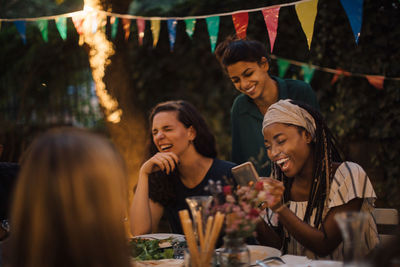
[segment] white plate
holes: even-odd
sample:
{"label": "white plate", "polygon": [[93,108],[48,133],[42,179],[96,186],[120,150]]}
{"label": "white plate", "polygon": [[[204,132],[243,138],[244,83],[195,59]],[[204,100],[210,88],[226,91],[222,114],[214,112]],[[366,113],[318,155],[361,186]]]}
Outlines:
{"label": "white plate", "polygon": [[148,234],[136,236],[132,237],[135,238],[139,238],[156,239],[166,239],[172,237],[177,239],[180,240],[184,241],[185,239],[184,235],[179,234],[167,233],[156,233],[152,234]]}
{"label": "white plate", "polygon": [[140,261],[132,261],[132,262],[131,266],[138,267],[156,266],[171,267],[183,266],[184,264],[184,260],[182,259],[165,259],[163,260],[158,260]]}
{"label": "white plate", "polygon": [[255,264],[256,262],[256,260],[261,260],[267,257],[276,256],[281,256],[281,251],[275,248],[266,246],[252,245],[247,245],[248,248],[250,252],[250,258],[251,264]]}
{"label": "white plate", "polygon": [[[132,237],[134,238],[153,239],[161,240],[166,239],[167,239],[172,237],[173,239],[178,241],[180,242],[185,241],[185,236],[180,234],[166,233],[156,233],[154,234],[148,234],[136,236]],[[160,247],[163,248],[170,247],[172,243],[168,242],[162,242],[164,243],[160,243]]]}

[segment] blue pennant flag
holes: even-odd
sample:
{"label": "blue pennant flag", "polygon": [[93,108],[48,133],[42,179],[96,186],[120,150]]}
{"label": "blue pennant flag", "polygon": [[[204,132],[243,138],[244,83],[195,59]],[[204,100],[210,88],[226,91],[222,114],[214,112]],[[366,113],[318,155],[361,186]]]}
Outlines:
{"label": "blue pennant flag", "polygon": [[22,39],[24,44],[26,44],[26,21],[14,21],[14,23]]}
{"label": "blue pennant flag", "polygon": [[170,50],[173,51],[175,41],[176,37],[176,29],[177,21],[174,19],[171,19],[167,20],[167,21],[169,36],[170,46]]}
{"label": "blue pennant flag", "polygon": [[356,43],[358,44],[358,42],[360,34],[362,22],[363,4],[363,0],[341,0],[341,3],[346,12],[352,28],[353,34],[354,34]]}

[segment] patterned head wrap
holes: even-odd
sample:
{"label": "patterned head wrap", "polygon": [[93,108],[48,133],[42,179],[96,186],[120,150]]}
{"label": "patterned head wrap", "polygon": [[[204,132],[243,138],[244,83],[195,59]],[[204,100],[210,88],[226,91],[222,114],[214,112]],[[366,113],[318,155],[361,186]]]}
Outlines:
{"label": "patterned head wrap", "polygon": [[262,131],[264,131],[264,128],[274,123],[281,123],[290,124],[302,127],[308,131],[311,135],[314,141],[315,135],[316,125],[313,117],[304,109],[297,105],[291,103],[289,98],[284,100],[280,100],[269,107],[264,117],[262,127]]}

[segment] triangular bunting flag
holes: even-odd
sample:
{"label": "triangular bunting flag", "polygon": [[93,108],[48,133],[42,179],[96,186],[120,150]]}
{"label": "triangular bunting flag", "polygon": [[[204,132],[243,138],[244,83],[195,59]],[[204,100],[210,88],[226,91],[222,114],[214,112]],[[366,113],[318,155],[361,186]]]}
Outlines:
{"label": "triangular bunting flag", "polygon": [[352,1],[346,0],[341,0],[342,5],[345,10],[351,25],[353,33],[355,37],[355,42],[358,44],[362,22],[363,2],[363,0],[350,0]]}
{"label": "triangular bunting flag", "polygon": [[136,21],[138,29],[139,45],[142,45],[143,43],[144,34],[145,28],[145,20],[143,19],[139,19],[139,17]]}
{"label": "triangular bunting flag", "polygon": [[217,41],[219,29],[219,24],[220,20],[219,16],[215,16],[213,17],[207,17],[206,19],[207,27],[209,35],[211,46],[211,51],[214,52]]}
{"label": "triangular bunting flag", "polygon": [[296,11],[303,30],[305,34],[307,39],[308,47],[310,49],[312,39],[313,35],[315,19],[316,18],[317,10],[318,0],[311,0],[311,1],[300,3],[296,5]]}
{"label": "triangular bunting flag", "polygon": [[196,20],[194,19],[186,19],[184,20],[185,22],[186,28],[186,32],[190,38],[192,38],[192,34],[193,35],[196,22]]}
{"label": "triangular bunting flag", "polygon": [[241,39],[247,38],[246,37],[246,33],[248,25],[248,14],[247,12],[243,12],[241,13],[233,14],[232,17],[233,22],[236,32],[237,36]]}
{"label": "triangular bunting flag", "polygon": [[113,16],[110,18],[111,28],[111,38],[114,39],[115,39],[117,33],[118,27],[118,17]]}
{"label": "triangular bunting flag", "polygon": [[374,86],[376,88],[380,90],[384,89],[383,88],[384,82],[384,76],[370,75],[366,75],[366,77],[370,84]]}
{"label": "triangular bunting flag", "polygon": [[168,20],[167,21],[168,30],[169,34],[170,50],[173,51],[175,41],[176,37],[176,31],[177,21],[174,19],[170,19]]}
{"label": "triangular bunting flag", "polygon": [[24,44],[26,44],[26,22],[24,21],[14,21],[14,23],[21,37]]}
{"label": "triangular bunting flag", "polygon": [[72,19],[73,23],[78,34],[81,35],[83,34],[83,25],[85,17],[80,14],[73,16]]}
{"label": "triangular bunting flag", "polygon": [[157,44],[159,39],[160,27],[160,20],[151,19],[151,28],[153,39],[153,46],[154,48]]}
{"label": "triangular bunting flag", "polygon": [[47,42],[48,42],[48,20],[40,20],[36,21],[36,23],[42,35],[44,41]]}
{"label": "triangular bunting flag", "polygon": [[268,32],[270,44],[271,52],[272,53],[277,33],[278,22],[280,7],[276,7],[278,8],[263,9],[262,11]]}
{"label": "triangular bunting flag", "polygon": [[122,23],[125,34],[124,35],[125,40],[128,40],[130,34],[130,30],[131,20],[127,18],[122,18]]}
{"label": "triangular bunting flag", "polygon": [[286,60],[282,59],[279,59],[278,57],[277,61],[279,73],[279,75],[282,79],[284,77],[290,65],[290,62]]}
{"label": "triangular bunting flag", "polygon": [[312,79],[314,74],[315,68],[312,67],[308,65],[305,64],[301,66],[301,67],[303,71],[303,77],[305,78],[303,78],[305,82],[310,83]]}
{"label": "triangular bunting flag", "polygon": [[56,26],[60,35],[63,40],[66,40],[67,38],[67,18],[65,17],[57,17],[55,20]]}
{"label": "triangular bunting flag", "polygon": [[337,69],[337,71],[333,77],[331,81],[331,85],[335,84],[337,81],[342,75],[346,76],[350,76],[350,73],[346,71],[340,70],[342,69]]}

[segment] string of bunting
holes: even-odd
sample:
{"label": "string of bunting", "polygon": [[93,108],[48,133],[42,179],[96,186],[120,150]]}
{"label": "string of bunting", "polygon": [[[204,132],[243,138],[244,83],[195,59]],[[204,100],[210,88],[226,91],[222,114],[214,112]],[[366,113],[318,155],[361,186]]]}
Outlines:
{"label": "string of bunting", "polygon": [[278,68],[278,72],[280,77],[284,77],[290,65],[300,66],[303,72],[304,81],[310,83],[313,77],[315,70],[317,70],[334,74],[334,75],[331,81],[332,85],[336,83],[339,78],[345,76],[349,77],[350,76],[361,77],[366,78],[371,85],[382,91],[385,80],[393,80],[400,81],[400,77],[386,77],[382,75],[373,75],[358,73],[352,73],[348,71],[340,69],[335,69],[323,67],[294,60],[287,59],[271,54],[270,57],[277,61]]}
{"label": "string of bunting", "polygon": [[[0,31],[1,29],[1,22],[13,22],[15,25],[23,41],[26,45],[26,22],[34,22],[39,29],[45,42],[48,42],[48,20],[54,20],[58,31],[62,39],[66,41],[67,35],[67,18],[71,18],[79,36],[83,34],[83,27],[90,27],[92,33],[96,33],[98,30],[105,31],[108,16],[111,26],[111,38],[114,39],[117,33],[118,22],[121,21],[123,27],[125,40],[129,39],[132,20],[136,20],[139,45],[143,44],[146,21],[150,21],[154,47],[158,43],[160,28],[160,21],[166,21],[167,23],[171,52],[173,50],[176,37],[176,26],[178,20],[184,20],[186,27],[186,32],[191,39],[192,37],[197,19],[205,19],[210,40],[211,48],[212,53],[216,46],[219,29],[220,16],[231,16],[238,38],[245,38],[248,25],[248,13],[261,11],[267,28],[270,44],[271,54],[273,50],[277,33],[279,13],[282,7],[294,6],[303,31],[306,36],[309,50],[312,41],[314,26],[317,10],[318,0],[300,0],[295,2],[245,10],[239,10],[231,12],[197,16],[175,17],[146,17],[127,14],[120,14],[94,9],[85,5],[84,10],[80,11],[57,15],[32,18],[16,18],[10,19],[4,18],[0,18]],[[290,64],[301,66],[304,75],[304,79],[307,83],[311,81],[315,69],[335,74],[332,80],[333,85],[341,75],[365,77],[375,87],[379,89],[383,89],[384,80],[400,80],[400,77],[387,77],[380,75],[372,75],[352,73],[338,69],[332,69],[308,64],[292,60],[283,59],[272,55],[271,57],[277,59],[280,73],[283,76]],[[341,0],[341,3],[348,17],[357,44],[359,39],[362,21],[363,0],[353,0],[351,1]]]}

